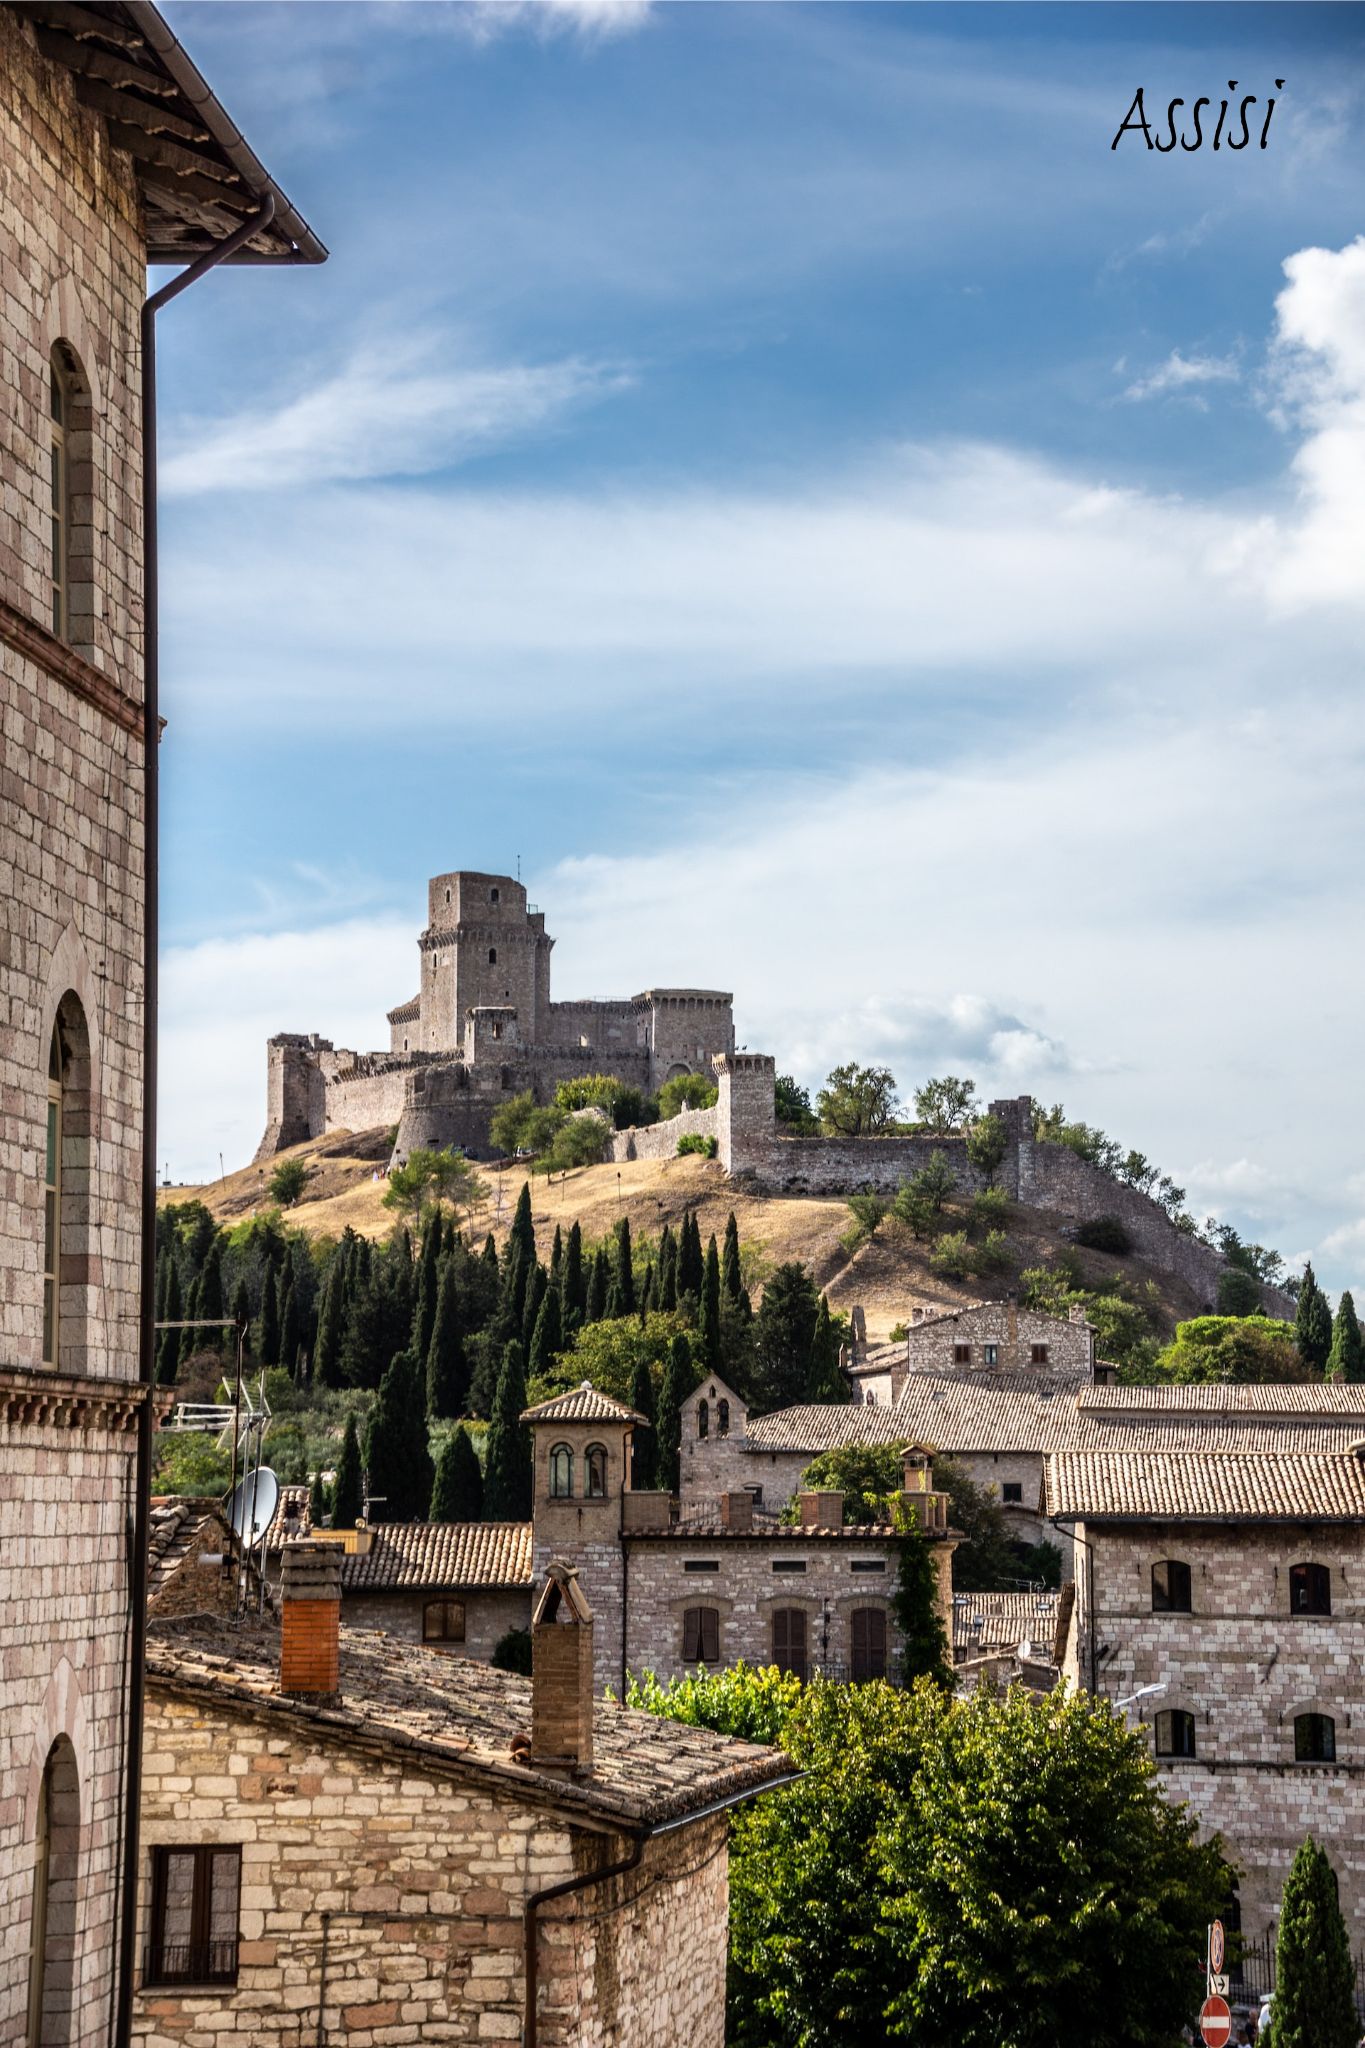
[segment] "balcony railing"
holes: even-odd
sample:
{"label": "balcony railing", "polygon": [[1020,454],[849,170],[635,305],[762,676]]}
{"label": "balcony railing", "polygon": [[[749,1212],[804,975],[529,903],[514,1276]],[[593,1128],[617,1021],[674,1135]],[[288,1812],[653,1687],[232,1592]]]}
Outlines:
{"label": "balcony railing", "polygon": [[146,1951],[143,1980],[149,1985],[197,1984],[218,1984],[235,1982],[238,1972],[238,1943],[235,1939],[201,1944],[151,1944]]}

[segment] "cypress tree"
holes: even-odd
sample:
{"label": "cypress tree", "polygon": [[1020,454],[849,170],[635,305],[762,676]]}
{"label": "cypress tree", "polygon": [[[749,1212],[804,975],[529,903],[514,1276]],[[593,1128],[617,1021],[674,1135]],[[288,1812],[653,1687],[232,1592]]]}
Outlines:
{"label": "cypress tree", "polygon": [[585,1321],[590,1324],[602,1320],[606,1312],[609,1283],[605,1249],[599,1248],[593,1259],[586,1294]]}
{"label": "cypress tree", "polygon": [[946,1634],[938,1606],[938,1576],[927,1539],[912,1520],[901,1530],[897,1585],[890,1604],[903,1640],[902,1683],[908,1687],[923,1675],[948,1690],[953,1686]]}
{"label": "cypress tree", "polygon": [[655,1270],[652,1262],[647,1265],[643,1285],[640,1293],[639,1314],[642,1325],[656,1306],[656,1291]]}
{"label": "cypress tree", "polygon": [[464,1412],[468,1390],[468,1372],[453,1258],[446,1256],[441,1264],[432,1332],[426,1361],[426,1402],[429,1418],[454,1418]]}
{"label": "cypress tree", "polygon": [[704,1271],[701,1299],[701,1330],[703,1354],[707,1368],[712,1371],[718,1370],[720,1362],[720,1271],[716,1240],[714,1234],[709,1239]]}
{"label": "cypress tree", "polygon": [[617,1224],[613,1274],[615,1293],[618,1304],[615,1313],[622,1316],[632,1314],[637,1309],[629,1215],[623,1215]]}
{"label": "cypress tree", "polygon": [[301,1347],[296,1286],[293,1272],[291,1268],[286,1271],[283,1298],[280,1311],[279,1356],[281,1365],[287,1370],[293,1372],[297,1366]]}
{"label": "cypress tree", "polygon": [[848,1387],[838,1363],[838,1343],[831,1319],[827,1297],[821,1294],[811,1351],[810,1367],[805,1395],[806,1400],[813,1403],[835,1403],[848,1401]]}
{"label": "cypress tree", "polygon": [[[224,1318],[226,1310],[222,1271],[222,1243],[220,1238],[215,1237],[204,1263],[199,1280],[199,1313],[205,1320]],[[210,1330],[203,1334],[215,1348],[222,1342],[222,1333]]]}
{"label": "cypress tree", "polygon": [[419,1263],[413,1313],[412,1338],[414,1348],[419,1358],[425,1360],[429,1353],[435,1317],[439,1282],[439,1266],[444,1236],[439,1209],[431,1215],[423,1241],[421,1258]]}
{"label": "cypress tree", "polygon": [[1341,1295],[1333,1325],[1332,1343],[1327,1362],[1326,1374],[1329,1379],[1355,1383],[1365,1379],[1365,1347],[1351,1292],[1347,1289]]}
{"label": "cypress tree", "polygon": [[280,1361],[280,1329],[276,1275],[273,1266],[267,1266],[262,1294],[262,1305],[256,1333],[256,1353],[265,1366],[276,1366]]}
{"label": "cypress tree", "polygon": [[327,1513],[326,1491],[320,1470],[313,1475],[310,1488],[309,1515],[311,1528],[323,1527]]}
{"label": "cypress tree", "polygon": [[489,1231],[481,1255],[485,1266],[492,1278],[496,1280],[500,1270],[497,1249],[493,1234]]}
{"label": "cypress tree", "polygon": [[647,1360],[641,1359],[636,1365],[632,1389],[631,1406],[647,1419],[648,1427],[636,1426],[632,1435],[631,1458],[631,1485],[633,1490],[648,1490],[654,1488],[657,1457],[656,1400],[652,1369]]}
{"label": "cypress tree", "polygon": [[1310,1261],[1306,1266],[1298,1298],[1295,1325],[1295,1341],[1301,1357],[1319,1375],[1324,1370],[1332,1341],[1332,1317],[1326,1298],[1317,1284]]}
{"label": "cypress tree", "polygon": [[678,1256],[677,1283],[678,1296],[690,1295],[699,1302],[704,1278],[704,1266],[699,1227],[694,1212],[688,1211],[684,1213]]}
{"label": "cypress tree", "polygon": [[504,1274],[502,1301],[514,1328],[519,1330],[523,1322],[528,1281],[535,1262],[533,1256],[529,1261],[520,1240],[509,1239]]}
{"label": "cypress tree", "polygon": [[529,1183],[523,1183],[517,1203],[509,1235],[509,1243],[520,1243],[528,1261],[534,1262],[536,1255],[536,1245]]}
{"label": "cypress tree", "polygon": [[525,1372],[521,1345],[514,1339],[507,1344],[497,1384],[487,1439],[484,1486],[485,1518],[495,1521],[523,1521],[531,1518],[533,1467],[530,1428],[519,1420],[527,1404]]}
{"label": "cypress tree", "polygon": [[[173,1384],[177,1376],[183,1332],[177,1329],[167,1329],[159,1335],[156,1372],[157,1381],[162,1384]],[[179,1271],[173,1258],[169,1264],[164,1305],[163,1321],[178,1322],[182,1313]]]}
{"label": "cypress tree", "polygon": [[435,1476],[429,1449],[422,1371],[414,1354],[408,1350],[397,1353],[381,1378],[366,1435],[366,1463],[372,1499],[384,1512],[377,1518],[387,1522],[426,1520]]}
{"label": "cypress tree", "polygon": [[475,1450],[464,1426],[460,1425],[447,1438],[437,1462],[430,1518],[435,1523],[463,1523],[480,1521],[483,1515],[483,1480]]}
{"label": "cypress tree", "polygon": [[154,1315],[157,1323],[166,1319],[165,1302],[169,1276],[173,1261],[169,1252],[164,1249],[158,1252],[156,1263],[156,1280],[154,1304]]}
{"label": "cypress tree", "polygon": [[252,1321],[249,1292],[245,1276],[239,1279],[233,1298],[232,1317],[234,1329],[234,1340],[237,1333],[241,1332],[247,1351],[251,1346],[251,1325]]}
{"label": "cypress tree", "polygon": [[363,1477],[356,1418],[352,1414],[346,1418],[342,1447],[335,1472],[331,1506],[332,1527],[351,1529],[364,1513]]}
{"label": "cypress tree", "polygon": [[1354,1971],[1347,1932],[1338,1903],[1337,1886],[1328,1858],[1309,1836],[1300,1847],[1285,1883],[1277,1942],[1275,1988],[1268,2048],[1355,2048],[1360,2036],[1354,1998]]}
{"label": "cypress tree", "polygon": [[659,1255],[659,1279],[657,1293],[659,1307],[665,1312],[671,1313],[677,1309],[677,1242],[669,1226],[666,1222],[661,1232]]}
{"label": "cypress tree", "polygon": [[655,1440],[655,1483],[659,1487],[676,1495],[679,1488],[681,1422],[681,1405],[693,1389],[694,1377],[690,1346],[685,1334],[679,1331],[673,1338],[665,1363],[658,1400]]}
{"label": "cypress tree", "polygon": [[728,1216],[724,1237],[722,1260],[722,1283],[724,1294],[731,1303],[738,1305],[743,1289],[738,1228],[735,1215],[732,1210]]}
{"label": "cypress tree", "polygon": [[[203,1332],[197,1328],[187,1326],[179,1334],[180,1339],[179,1356],[181,1364],[188,1361],[198,1349],[202,1348]],[[195,1323],[199,1316],[200,1281],[196,1278],[191,1281],[184,1304],[183,1315],[187,1324]]]}
{"label": "cypress tree", "polygon": [[571,1227],[565,1252],[562,1288],[563,1304],[563,1318],[566,1330],[578,1327],[587,1317],[588,1300],[582,1253],[582,1235],[579,1223],[576,1219]]}
{"label": "cypress tree", "polygon": [[320,1386],[334,1388],[341,1386],[341,1356],[343,1337],[343,1311],[345,1287],[344,1268],[334,1265],[324,1290],[319,1313],[318,1333],[314,1356],[314,1380]]}
{"label": "cypress tree", "polygon": [[555,1359],[563,1349],[563,1338],[558,1291],[547,1285],[533,1331],[528,1357],[528,1374],[530,1378],[544,1378],[552,1372]]}
{"label": "cypress tree", "polygon": [[528,1353],[541,1308],[549,1290],[545,1269],[537,1263],[529,1272],[521,1325],[521,1333],[524,1347]]}
{"label": "cypress tree", "polygon": [[549,1284],[558,1290],[562,1288],[563,1278],[563,1265],[564,1249],[561,1228],[557,1223],[555,1230],[549,1266]]}

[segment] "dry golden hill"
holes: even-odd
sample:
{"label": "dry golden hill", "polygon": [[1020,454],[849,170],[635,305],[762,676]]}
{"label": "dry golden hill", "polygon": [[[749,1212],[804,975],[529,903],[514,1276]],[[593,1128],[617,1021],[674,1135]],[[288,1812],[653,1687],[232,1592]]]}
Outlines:
{"label": "dry golden hill", "polygon": [[[949,1306],[1009,1290],[1011,1273],[958,1286],[931,1271],[925,1252],[906,1232],[887,1227],[850,1258],[839,1242],[852,1220],[838,1197],[761,1195],[731,1183],[717,1164],[693,1157],[599,1165],[532,1182],[533,1205],[540,1251],[547,1258],[556,1225],[566,1229],[577,1219],[587,1240],[606,1238],[622,1214],[629,1215],[633,1235],[656,1235],[665,1221],[676,1228],[687,1208],[696,1211],[702,1236],[721,1235],[732,1208],[746,1252],[759,1254],[762,1269],[797,1258],[806,1264],[836,1310],[863,1305],[870,1339],[883,1337],[919,1303]],[[384,1206],[387,1133],[331,1133],[278,1156],[303,1158],[311,1173],[302,1199],[286,1213],[288,1222],[314,1236],[337,1237],[345,1227],[381,1239],[394,1227],[395,1214]],[[273,1207],[267,1188],[274,1161],[239,1170],[212,1184],[162,1189],[162,1203],[201,1199],[220,1222],[231,1225]],[[1188,1289],[1135,1257],[1117,1259],[1067,1246],[1091,1286],[1119,1273],[1140,1284],[1153,1281],[1159,1298],[1158,1318],[1167,1328],[1203,1307]],[[467,1233],[480,1238],[490,1230],[500,1242],[510,1223],[527,1167],[522,1162],[502,1169],[479,1167],[489,1193],[466,1221]],[[1014,1268],[1044,1263],[1064,1246],[1061,1220],[1038,1211],[1015,1205],[1007,1228]]]}

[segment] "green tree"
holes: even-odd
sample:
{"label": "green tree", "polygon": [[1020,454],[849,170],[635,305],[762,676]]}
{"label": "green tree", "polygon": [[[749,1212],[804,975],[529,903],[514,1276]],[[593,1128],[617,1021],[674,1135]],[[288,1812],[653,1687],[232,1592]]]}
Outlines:
{"label": "green tree", "polygon": [[262,1305],[256,1333],[255,1348],[257,1357],[268,1367],[280,1364],[280,1337],[277,1284],[275,1270],[272,1266],[267,1268],[262,1291]]}
{"label": "green tree", "polygon": [[733,1303],[737,1305],[744,1291],[738,1225],[733,1209],[728,1216],[724,1236],[721,1263],[721,1279],[724,1296]]}
{"label": "green tree", "polygon": [[426,1399],[428,1414],[433,1419],[451,1419],[464,1412],[468,1394],[469,1375],[453,1256],[442,1259],[437,1287],[435,1312],[426,1360]]}
{"label": "green tree", "polygon": [[811,1107],[809,1092],[790,1075],[778,1075],[775,1079],[775,1115],[777,1124],[785,1131],[799,1135],[812,1135],[818,1131],[819,1122]]}
{"label": "green tree", "polygon": [[431,1505],[430,1520],[441,1523],[463,1523],[480,1521],[483,1515],[483,1478],[473,1445],[464,1426],[460,1425],[446,1439],[437,1462]]}
{"label": "green tree", "polygon": [[561,1124],[548,1148],[541,1153],[539,1164],[543,1173],[564,1172],[601,1163],[611,1138],[610,1127],[594,1116],[575,1116],[567,1119]]}
{"label": "green tree", "polygon": [[1339,1906],[1337,1881],[1325,1853],[1309,1836],[1299,1848],[1284,1887],[1277,1942],[1275,1992],[1268,2048],[1356,2048],[1360,2033],[1354,1998],[1355,1975],[1347,1932]]}
{"label": "green tree", "polygon": [[566,1329],[571,1330],[577,1327],[584,1321],[587,1307],[587,1284],[583,1269],[582,1236],[579,1223],[576,1219],[570,1230],[565,1250],[562,1289],[562,1314]]}
{"label": "green tree", "polygon": [[314,1381],[323,1388],[338,1388],[342,1383],[341,1352],[344,1329],[343,1317],[345,1286],[343,1270],[335,1265],[324,1289],[319,1314],[319,1325],[314,1357]]}
{"label": "green tree", "polygon": [[701,1333],[703,1358],[706,1369],[713,1371],[719,1370],[721,1349],[721,1288],[720,1267],[716,1240],[713,1233],[709,1239],[704,1268],[701,1299]]}
{"label": "green tree", "polygon": [[1350,1290],[1345,1290],[1341,1295],[1333,1325],[1332,1342],[1325,1373],[1329,1379],[1358,1383],[1365,1378],[1365,1346]]}
{"label": "green tree", "polygon": [[1253,1276],[1241,1267],[1229,1265],[1219,1276],[1216,1298],[1218,1315],[1226,1317],[1244,1317],[1260,1315],[1262,1307],[1261,1286]]}
{"label": "green tree", "polygon": [[943,1619],[939,1609],[939,1584],[933,1547],[908,1510],[898,1505],[898,1553],[896,1587],[890,1603],[901,1638],[901,1682],[907,1686],[924,1677],[947,1689],[953,1683],[950,1651]]}
{"label": "green tree", "polygon": [[655,1486],[656,1450],[657,1432],[655,1426],[657,1408],[653,1369],[645,1356],[637,1360],[632,1386],[630,1406],[646,1418],[647,1427],[636,1426],[632,1433],[631,1456],[631,1488],[636,1491],[650,1490]]}
{"label": "green tree", "polygon": [[888,1522],[903,1482],[903,1443],[846,1443],[820,1454],[801,1472],[799,1490],[840,1492],[843,1496],[843,1518],[846,1525],[868,1525]]}
{"label": "green tree", "polygon": [[817,1095],[816,1108],[825,1132],[835,1136],[856,1136],[879,1135],[894,1121],[899,1111],[894,1077],[888,1068],[847,1063],[832,1070],[823,1089]]}
{"label": "green tree", "polygon": [[637,1307],[634,1280],[632,1244],[629,1217],[623,1214],[616,1225],[612,1277],[612,1287],[616,1315],[626,1315],[633,1313]]}
{"label": "green tree", "polygon": [[986,1113],[975,1118],[966,1132],[966,1150],[969,1163],[991,1183],[1007,1152],[1007,1133],[1003,1120],[991,1113]]}
{"label": "green tree", "polygon": [[424,1521],[428,1516],[434,1476],[428,1441],[423,1373],[416,1357],[410,1350],[397,1353],[381,1379],[367,1428],[366,1465],[372,1502],[383,1510],[374,1519],[386,1522]]}
{"label": "green tree", "polygon": [[347,1416],[340,1455],[337,1464],[332,1492],[332,1526],[339,1529],[353,1527],[364,1513],[364,1490],[361,1457],[356,1417],[353,1412]]}
{"label": "green tree", "polygon": [[200,1317],[200,1279],[196,1277],[190,1281],[184,1304],[184,1326],[180,1333],[180,1363],[187,1363],[199,1351],[203,1350],[205,1332],[198,1326]]}
{"label": "green tree", "polygon": [[1020,1578],[1032,1576],[1010,1536],[1008,1523],[996,1488],[978,1486],[954,1459],[939,1454],[934,1463],[934,1487],[948,1495],[950,1526],[960,1531],[964,1539],[953,1555],[953,1586],[958,1591],[1006,1591],[1018,1585]]}
{"label": "green tree", "polygon": [[529,1182],[524,1182],[520,1190],[508,1236],[508,1251],[514,1246],[521,1247],[528,1265],[536,1263],[537,1254],[531,1194]]}
{"label": "green tree", "polygon": [[552,1143],[565,1118],[565,1112],[555,1107],[537,1105],[533,1091],[528,1090],[511,1097],[495,1111],[490,1122],[490,1136],[493,1146],[501,1157],[510,1158],[522,1153],[539,1153]]}
{"label": "green tree", "polygon": [[485,1514],[492,1521],[525,1521],[531,1516],[533,1485],[532,1449],[529,1426],[519,1420],[527,1405],[525,1370],[521,1345],[514,1339],[506,1345],[496,1388],[486,1444],[484,1486]]}
{"label": "green tree", "polygon": [[311,1174],[310,1169],[302,1158],[292,1157],[278,1161],[268,1180],[267,1190],[271,1200],[283,1207],[292,1207],[298,1201]]}
{"label": "green tree", "polygon": [[590,1326],[604,1318],[607,1313],[610,1288],[610,1273],[605,1249],[599,1246],[591,1261],[586,1290],[585,1323]]}
{"label": "green tree", "polygon": [[412,1345],[418,1356],[425,1360],[429,1352],[434,1321],[444,1234],[440,1210],[435,1210],[429,1213],[423,1238],[421,1255],[418,1261],[412,1324]]}
{"label": "green tree", "polygon": [[562,1355],[551,1373],[530,1382],[530,1397],[534,1402],[578,1385],[585,1378],[599,1391],[632,1406],[637,1373],[643,1364],[653,1374],[661,1373],[670,1345],[682,1326],[678,1316],[653,1312],[642,1322],[638,1314],[619,1318],[605,1318],[580,1330],[573,1350]]}
{"label": "green tree", "polygon": [[715,1082],[697,1072],[672,1077],[660,1088],[658,1098],[658,1112],[660,1120],[667,1120],[686,1110],[698,1110],[712,1107],[718,1099],[718,1088]]}
{"label": "green tree", "polygon": [[813,1280],[803,1264],[792,1261],[779,1266],[769,1279],[755,1320],[754,1335],[755,1350],[751,1390],[755,1406],[761,1414],[796,1404],[804,1399],[820,1302]]}
{"label": "green tree", "polygon": [[849,1388],[839,1365],[839,1332],[831,1317],[827,1297],[821,1294],[819,1302],[812,1345],[805,1397],[811,1403],[842,1403],[848,1400]]}
{"label": "green tree", "polygon": [[[165,1385],[173,1384],[177,1376],[181,1347],[182,1332],[175,1328],[168,1328],[159,1335],[157,1355],[156,1376],[158,1383]],[[182,1315],[182,1305],[178,1265],[173,1258],[169,1262],[164,1303],[164,1321],[176,1323]]]}
{"label": "green tree", "polygon": [[680,1298],[690,1295],[699,1305],[704,1274],[704,1257],[695,1213],[689,1210],[684,1212],[679,1241],[677,1269],[677,1293]]}
{"label": "green tree", "polygon": [[564,1348],[558,1292],[547,1284],[535,1322],[528,1355],[528,1373],[533,1378],[543,1378],[553,1371],[555,1362]]}
{"label": "green tree", "polygon": [[292,1373],[298,1362],[301,1345],[299,1321],[298,1297],[292,1267],[286,1273],[280,1312],[279,1347],[279,1360],[282,1367]]}
{"label": "green tree", "polygon": [[1306,1266],[1298,1298],[1295,1322],[1295,1340],[1301,1358],[1317,1377],[1321,1376],[1325,1368],[1332,1341],[1332,1318],[1329,1303],[1316,1281],[1310,1261]]}
{"label": "green tree", "polygon": [[524,1305],[521,1320],[521,1334],[524,1350],[529,1353],[539,1315],[548,1291],[548,1277],[543,1267],[537,1262],[528,1271]]}
{"label": "green tree", "polygon": [[685,1332],[678,1330],[672,1338],[665,1361],[659,1395],[656,1432],[656,1485],[675,1495],[679,1489],[681,1425],[681,1407],[696,1383],[689,1341]]}
{"label": "green tree", "polygon": [[415,1147],[403,1166],[391,1172],[387,1189],[382,1199],[384,1205],[414,1224],[429,1204],[446,1204],[458,1215],[466,1214],[488,1192],[468,1159],[454,1150]]}
{"label": "green tree", "polygon": [[937,1135],[947,1135],[960,1129],[970,1121],[975,1113],[975,1081],[951,1076],[930,1079],[914,1093],[917,1120]]}
{"label": "green tree", "polygon": [[310,1487],[309,1510],[310,1527],[315,1528],[324,1527],[328,1512],[327,1491],[320,1471],[316,1471],[312,1476]]}
{"label": "green tree", "polygon": [[490,1658],[492,1668],[530,1678],[533,1670],[533,1655],[532,1636],[529,1628],[514,1628],[506,1631],[496,1644]]}
{"label": "green tree", "polygon": [[1192,1318],[1177,1325],[1174,1339],[1156,1356],[1157,1377],[1183,1383],[1222,1381],[1230,1383],[1284,1382],[1315,1379],[1316,1375],[1304,1363],[1294,1341],[1293,1325],[1255,1314],[1247,1317],[1211,1316]]}

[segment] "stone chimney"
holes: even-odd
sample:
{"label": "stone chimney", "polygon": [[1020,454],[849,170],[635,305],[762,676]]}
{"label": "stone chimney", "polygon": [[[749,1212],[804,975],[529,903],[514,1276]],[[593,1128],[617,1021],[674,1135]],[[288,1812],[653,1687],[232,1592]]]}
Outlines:
{"label": "stone chimney", "polygon": [[284,1545],[282,1551],[280,1688],[282,1692],[331,1697],[339,1692],[339,1630],[342,1552],[339,1546],[302,1540]]}
{"label": "stone chimney", "polygon": [[948,1525],[948,1495],[935,1491],[933,1481],[933,1453],[923,1446],[909,1445],[904,1454],[901,1505],[925,1533],[945,1531]]}
{"label": "stone chimney", "polygon": [[843,1527],[843,1494],[840,1490],[798,1492],[797,1499],[800,1526],[804,1528],[830,1529]]}
{"label": "stone chimney", "polygon": [[754,1497],[748,1490],[726,1492],[720,1498],[720,1517],[722,1527],[728,1531],[740,1533],[752,1532]]}
{"label": "stone chimney", "polygon": [[532,1622],[532,1721],[530,1763],[536,1768],[583,1776],[591,1774],[593,1761],[593,1614],[578,1582],[577,1570],[560,1559],[552,1559],[535,1607]]}

